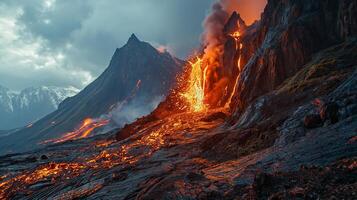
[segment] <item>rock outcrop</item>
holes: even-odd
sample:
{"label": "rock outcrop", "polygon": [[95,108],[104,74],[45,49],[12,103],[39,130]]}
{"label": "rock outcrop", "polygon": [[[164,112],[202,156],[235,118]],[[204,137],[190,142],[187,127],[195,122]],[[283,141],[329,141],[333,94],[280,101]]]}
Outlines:
{"label": "rock outcrop", "polygon": [[234,107],[236,112],[242,112],[248,105],[251,102],[260,96],[275,89],[287,79],[301,69],[303,65],[310,61],[315,53],[332,45],[341,42],[348,36],[354,35],[356,26],[355,17],[355,1],[344,0],[342,1],[336,0],[326,1],[306,0],[300,1],[270,0],[262,16],[261,21],[250,27],[243,36],[243,57],[244,69],[240,76],[239,84],[236,91]]}

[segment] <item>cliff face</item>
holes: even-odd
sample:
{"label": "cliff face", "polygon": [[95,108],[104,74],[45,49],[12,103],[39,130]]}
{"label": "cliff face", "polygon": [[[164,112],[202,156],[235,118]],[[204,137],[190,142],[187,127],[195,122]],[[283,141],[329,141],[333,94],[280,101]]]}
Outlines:
{"label": "cliff face", "polygon": [[338,23],[338,28],[340,36],[344,38],[355,35],[357,34],[357,1],[353,0],[344,0],[339,4]]}
{"label": "cliff face", "polygon": [[327,1],[305,0],[302,1],[270,0],[262,15],[261,21],[251,26],[242,37],[243,48],[242,59],[244,69],[240,76],[234,100],[234,108],[236,112],[240,112],[246,108],[248,104],[261,95],[266,93],[275,89],[287,79],[296,73],[305,64],[311,60],[313,55],[319,51],[339,42],[354,34],[356,26],[355,10],[356,1],[345,1],[331,0]]}

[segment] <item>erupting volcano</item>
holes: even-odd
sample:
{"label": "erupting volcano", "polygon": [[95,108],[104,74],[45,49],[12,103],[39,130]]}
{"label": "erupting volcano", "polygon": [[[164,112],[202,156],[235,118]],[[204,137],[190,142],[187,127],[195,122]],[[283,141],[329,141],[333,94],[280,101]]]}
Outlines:
{"label": "erupting volcano", "polygon": [[[57,112],[47,119],[35,123],[26,129],[49,133],[48,122],[70,124],[72,113],[80,122],[78,127],[60,137],[46,140],[43,148],[24,153],[0,156],[0,199],[81,199],[230,199],[327,199],[333,197],[341,199],[356,199],[357,167],[357,145],[356,141],[357,111],[357,0],[269,0],[259,21],[249,14],[246,24],[239,12],[236,1],[230,0],[218,0],[203,23],[204,31],[201,36],[201,45],[186,63],[141,41],[133,34],[123,48],[117,49],[109,67],[98,80],[72,99],[65,101]],[[96,136],[96,130],[107,129],[111,118],[96,117],[86,118],[76,112],[77,107],[93,109],[95,114],[125,105],[140,94],[146,100],[158,95],[167,90],[165,98],[151,113],[121,127],[117,127]],[[106,101],[108,93],[121,92],[122,85],[128,85],[124,94]],[[140,101],[129,109],[134,108],[151,101]],[[30,139],[37,141],[38,135],[31,135]],[[155,91],[155,88],[164,86],[164,90]],[[147,75],[152,69],[155,73]]]}

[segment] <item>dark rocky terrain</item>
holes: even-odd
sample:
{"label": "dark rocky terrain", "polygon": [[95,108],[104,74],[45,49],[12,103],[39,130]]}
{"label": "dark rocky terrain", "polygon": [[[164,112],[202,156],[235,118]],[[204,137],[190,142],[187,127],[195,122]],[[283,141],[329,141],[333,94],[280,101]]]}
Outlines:
{"label": "dark rocky terrain", "polygon": [[[53,145],[31,152],[0,157],[0,198],[15,199],[77,199],[81,198],[92,199],[356,199],[357,169],[357,16],[357,0],[269,0],[261,21],[247,27],[240,39],[246,48],[241,52],[226,45],[225,54],[236,55],[226,58],[237,59],[236,54],[241,54],[245,65],[239,76],[239,86],[236,91],[230,110],[217,108],[204,112],[180,112],[175,107],[172,95],[162,103],[155,111],[118,131],[114,131],[95,137]],[[238,16],[231,19],[239,20]]]}

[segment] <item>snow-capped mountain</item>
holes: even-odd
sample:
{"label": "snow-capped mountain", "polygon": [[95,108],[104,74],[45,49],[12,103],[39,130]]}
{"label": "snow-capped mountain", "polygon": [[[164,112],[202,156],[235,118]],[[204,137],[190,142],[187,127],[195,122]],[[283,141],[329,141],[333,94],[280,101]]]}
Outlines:
{"label": "snow-capped mountain", "polygon": [[44,116],[57,109],[59,104],[65,99],[69,97],[73,96],[79,92],[79,90],[73,87],[66,88],[54,87],[48,87],[44,86],[40,87],[33,87],[27,88],[19,92],[12,91],[7,88],[0,86],[0,129],[11,129],[19,127],[24,126],[39,119]]}

